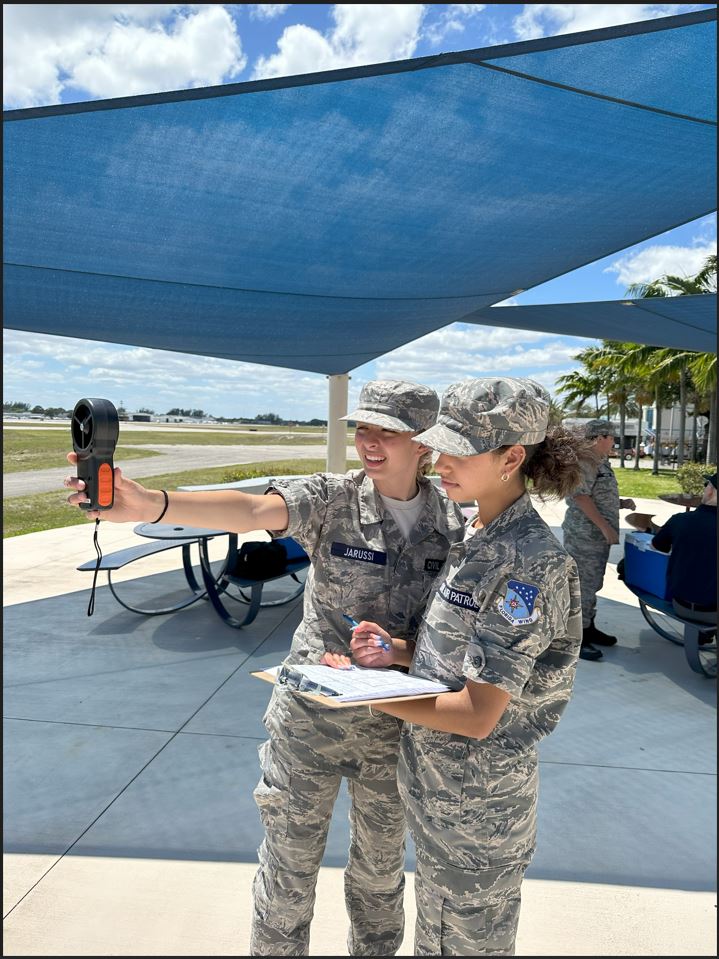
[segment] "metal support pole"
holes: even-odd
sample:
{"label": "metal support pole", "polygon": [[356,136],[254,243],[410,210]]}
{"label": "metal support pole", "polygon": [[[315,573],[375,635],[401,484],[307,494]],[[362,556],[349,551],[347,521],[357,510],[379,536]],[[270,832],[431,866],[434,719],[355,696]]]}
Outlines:
{"label": "metal support pole", "polygon": [[327,472],[344,473],[347,467],[347,423],[338,419],[348,413],[348,392],[349,374],[336,374],[328,376],[328,420],[327,443]]}

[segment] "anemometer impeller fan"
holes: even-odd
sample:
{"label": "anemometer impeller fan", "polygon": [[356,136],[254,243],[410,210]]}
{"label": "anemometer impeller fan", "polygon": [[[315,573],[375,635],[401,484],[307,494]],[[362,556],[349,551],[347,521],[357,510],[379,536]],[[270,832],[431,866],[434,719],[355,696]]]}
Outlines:
{"label": "anemometer impeller fan", "polygon": [[113,468],[113,456],[119,432],[119,419],[116,408],[109,400],[97,398],[82,398],[75,406],[72,417],[71,430],[74,451],[77,455],[77,476],[84,481],[89,502],[80,504],[81,508],[88,510],[103,510],[112,508],[114,497]]}
{"label": "anemometer impeller fan", "polygon": [[89,447],[92,437],[92,423],[93,417],[88,407],[81,402],[75,408],[72,420],[72,428],[73,444],[76,452],[83,451]]}

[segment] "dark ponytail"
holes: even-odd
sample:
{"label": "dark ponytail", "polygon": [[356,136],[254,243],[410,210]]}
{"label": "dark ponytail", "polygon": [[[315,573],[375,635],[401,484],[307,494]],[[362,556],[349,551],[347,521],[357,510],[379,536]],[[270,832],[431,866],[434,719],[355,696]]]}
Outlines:
{"label": "dark ponytail", "polygon": [[[587,439],[582,434],[560,425],[549,426],[545,439],[537,444],[525,446],[526,456],[521,467],[521,472],[531,483],[531,491],[541,499],[558,498],[563,499],[570,495],[581,483],[583,466],[588,463],[597,464],[597,456],[594,446],[594,438]],[[499,454],[510,447],[506,446],[493,452]]]}

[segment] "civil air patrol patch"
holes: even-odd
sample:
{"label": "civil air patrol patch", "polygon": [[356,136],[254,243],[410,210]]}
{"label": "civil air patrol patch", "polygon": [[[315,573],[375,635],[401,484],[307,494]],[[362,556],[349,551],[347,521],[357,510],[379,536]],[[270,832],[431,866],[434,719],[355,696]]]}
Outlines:
{"label": "civil air patrol patch", "polygon": [[498,600],[497,608],[499,612],[506,620],[514,625],[526,625],[536,621],[542,613],[535,606],[535,602],[540,593],[539,589],[535,586],[517,581],[508,581],[505,595]]}
{"label": "civil air patrol patch", "polygon": [[479,610],[479,608],[472,598],[472,593],[453,589],[446,581],[441,584],[438,591],[442,598],[453,605],[463,608],[475,611]]}

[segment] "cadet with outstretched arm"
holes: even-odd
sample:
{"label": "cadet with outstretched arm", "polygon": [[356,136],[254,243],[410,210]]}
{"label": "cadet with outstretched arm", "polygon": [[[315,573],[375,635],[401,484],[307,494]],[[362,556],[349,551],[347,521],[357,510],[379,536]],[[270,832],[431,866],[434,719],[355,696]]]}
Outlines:
{"label": "cadet with outstretched arm", "polygon": [[[263,529],[295,538],[311,557],[301,622],[294,635],[287,664],[319,663],[325,653],[348,654],[352,630],[342,615],[358,620],[378,619],[391,625],[394,647],[404,655],[412,647],[429,592],[452,544],[463,536],[462,511],[425,477],[431,453],[411,438],[435,423],[440,398],[429,388],[402,381],[372,381],[362,389],[358,408],[344,418],[356,421],[355,443],[363,468],[343,475],[322,473],[298,480],[277,480],[263,497],[234,491],[172,492],[163,521],[240,532]],[[396,781],[400,725],[394,717],[356,709],[333,711],[276,686],[263,721],[270,736],[260,749],[262,775],[254,793],[265,830],[254,887],[251,955],[307,955],[317,879],[334,805],[342,779],[346,777],[351,801],[349,858],[345,874],[345,901],[350,920],[348,948],[351,955],[394,955],[403,938],[404,855],[406,826]],[[115,507],[98,515],[107,521],[157,521],[166,496],[126,479],[116,470]],[[75,505],[84,499],[82,491],[68,498]],[[81,491],[75,476],[67,484]]]}

